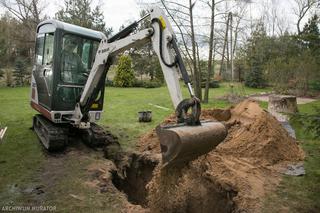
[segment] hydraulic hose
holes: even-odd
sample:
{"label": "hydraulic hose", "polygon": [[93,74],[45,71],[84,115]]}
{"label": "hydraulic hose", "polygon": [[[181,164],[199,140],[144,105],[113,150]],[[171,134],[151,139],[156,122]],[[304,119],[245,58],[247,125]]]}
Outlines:
{"label": "hydraulic hose", "polygon": [[[163,35],[162,27],[161,22],[158,18],[154,18],[153,20],[152,18],[152,23],[158,22],[157,23],[159,27],[159,47],[160,57],[163,63],[168,67],[172,67],[178,65],[179,68],[183,78],[184,82],[187,86],[191,99],[185,99],[179,103],[176,109],[176,114],[178,123],[185,123],[186,125],[193,126],[201,125],[200,120],[201,108],[200,101],[199,99],[195,97],[188,74],[183,62],[177,43],[174,37],[173,37],[171,41],[172,47],[175,53],[175,58],[174,62],[170,63],[170,64],[165,61],[163,55],[162,43]],[[192,113],[188,116],[188,111],[191,107],[192,109]]]}
{"label": "hydraulic hose", "polygon": [[160,19],[156,18],[152,18],[152,23],[157,22],[157,23],[159,27],[159,41],[160,39],[159,44],[160,57],[162,61],[166,66],[171,67],[178,65],[183,78],[184,82],[187,86],[189,93],[192,98],[194,97],[193,89],[192,89],[190,80],[187,72],[185,67],[177,44],[174,37],[173,39],[172,37],[171,43],[176,55],[175,58],[174,62],[173,62],[170,64],[165,61],[163,55],[162,43],[163,35]]}
{"label": "hydraulic hose", "polygon": [[167,63],[164,59],[163,54],[162,44],[163,34],[160,20],[158,18],[154,18],[153,20],[152,18],[152,23],[157,22],[159,27],[159,32],[160,36],[159,41],[160,39],[159,44],[160,56],[163,63],[168,67],[172,67],[176,65],[177,64],[177,60],[175,60],[175,61],[171,63]]}

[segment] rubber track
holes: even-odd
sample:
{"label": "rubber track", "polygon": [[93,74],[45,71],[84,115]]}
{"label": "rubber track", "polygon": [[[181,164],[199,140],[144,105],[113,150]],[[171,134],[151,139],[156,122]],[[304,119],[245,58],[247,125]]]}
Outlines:
{"label": "rubber track", "polygon": [[35,115],[33,118],[33,128],[41,142],[47,150],[52,151],[56,151],[61,150],[67,145],[68,141],[68,128],[64,126],[58,125],[53,123],[41,115]]}

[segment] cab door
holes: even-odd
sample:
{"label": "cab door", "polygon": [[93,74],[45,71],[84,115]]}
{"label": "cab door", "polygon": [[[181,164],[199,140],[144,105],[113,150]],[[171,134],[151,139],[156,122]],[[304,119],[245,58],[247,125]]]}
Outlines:
{"label": "cab door", "polygon": [[53,63],[54,53],[53,55],[54,47],[54,33],[52,32],[50,33],[38,33],[36,41],[36,51],[35,64],[33,72],[37,86],[38,97],[38,101],[41,105],[50,110],[51,106],[52,99],[53,83]]}

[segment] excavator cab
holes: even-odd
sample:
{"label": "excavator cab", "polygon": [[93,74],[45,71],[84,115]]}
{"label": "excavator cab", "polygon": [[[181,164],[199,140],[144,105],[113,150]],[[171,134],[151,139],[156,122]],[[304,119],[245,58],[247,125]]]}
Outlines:
{"label": "excavator cab", "polygon": [[[32,72],[31,87],[31,107],[40,113],[34,116],[33,121],[33,128],[42,143],[48,151],[61,150],[66,146],[70,138],[70,120],[73,115],[76,104],[79,100],[95,59],[96,53],[101,40],[104,35],[100,32],[69,24],[55,20],[47,20],[39,24],[37,28],[36,43],[34,65]],[[91,122],[99,121],[102,113],[104,97],[104,88],[105,78],[101,78],[100,82],[96,86],[99,94],[88,108],[88,120]],[[91,140],[92,131],[82,131],[87,139],[86,141]]]}
{"label": "excavator cab", "polygon": [[[48,20],[40,24],[37,29],[35,56],[34,68],[32,73],[31,106],[42,114],[48,119],[56,123],[68,123],[77,102],[78,102],[94,61],[99,44],[102,37],[102,33],[88,29],[65,23],[55,20]],[[91,106],[90,111],[92,121],[99,120],[103,108],[104,86],[100,86],[100,95]],[[104,85],[104,80],[102,79],[100,84]]]}

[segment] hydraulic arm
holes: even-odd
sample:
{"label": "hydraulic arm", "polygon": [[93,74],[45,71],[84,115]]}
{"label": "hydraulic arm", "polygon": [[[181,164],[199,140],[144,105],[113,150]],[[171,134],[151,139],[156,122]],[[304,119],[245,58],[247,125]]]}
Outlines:
{"label": "hydraulic arm", "polygon": [[[69,139],[70,133],[77,131],[84,135],[84,140],[91,144],[101,144],[109,135],[103,134],[103,129],[93,122],[99,119],[103,104],[104,83],[109,68],[114,62],[115,57],[120,53],[131,48],[136,48],[150,42],[154,51],[158,57],[164,77],[177,116],[177,124],[168,126],[159,125],[156,129],[159,138],[164,165],[186,162],[209,152],[225,138],[227,133],[225,126],[218,122],[200,122],[201,107],[199,99],[195,97],[188,74],[183,62],[172,27],[164,13],[160,8],[151,8],[150,13],[137,22],[133,23],[109,39],[102,33],[55,21],[41,23],[38,29],[39,43],[44,35],[46,39],[57,39],[66,49],[56,56],[55,65],[50,66],[50,59],[47,63],[43,63],[39,53],[39,71],[34,73],[32,81],[32,106],[42,114],[34,116],[33,124],[35,131],[46,148],[50,150],[55,150],[64,147]],[[89,48],[90,43],[85,38],[92,36],[101,38],[94,58],[91,54],[83,55],[88,50],[93,52],[93,48]],[[180,73],[191,97],[183,99],[179,81]],[[83,76],[79,76],[80,68],[75,70],[71,69],[82,63],[91,68],[89,74],[81,72]],[[138,31],[139,22],[145,19],[150,19],[150,27]],[[52,89],[54,96],[45,90],[51,91],[48,82],[55,80],[60,80],[55,84],[58,89]],[[69,31],[74,31],[73,36],[68,33],[55,33],[69,27]],[[73,59],[65,64],[64,56]],[[68,103],[72,111],[61,110],[67,107]],[[46,48],[45,54],[50,54],[50,48]],[[89,58],[93,58],[94,64],[90,64]],[[93,105],[101,107],[94,111]],[[63,35],[63,39],[58,39],[59,35]],[[77,64],[68,68],[68,64]],[[87,78],[81,83],[85,74]],[[52,70],[56,77],[52,78]],[[50,104],[55,110],[49,108]],[[78,36],[85,33],[84,37]],[[51,58],[47,55],[44,59]],[[99,41],[95,40],[91,44]],[[53,100],[57,100],[53,105]],[[82,57],[77,56],[81,53]],[[59,53],[60,49],[55,51]]]}
{"label": "hydraulic arm", "polygon": [[182,100],[182,96],[179,81],[179,70],[181,73],[184,81],[187,86],[189,92],[192,99],[191,103],[200,107],[199,101],[194,96],[193,90],[185,67],[180,54],[172,28],[163,12],[158,8],[150,9],[150,14],[144,18],[151,18],[152,23],[150,28],[145,29],[132,34],[139,22],[135,22],[113,37],[108,40],[106,37],[101,40],[94,63],[85,86],[79,102],[76,106],[75,114],[72,119],[75,125],[77,125],[81,128],[87,128],[89,123],[85,120],[88,120],[85,115],[87,113],[90,106],[97,95],[98,87],[99,83],[106,73],[109,67],[112,63],[113,58],[119,53],[134,47],[138,47],[151,41],[154,50],[158,56],[164,76],[174,107],[177,108],[179,104]]}
{"label": "hydraulic arm", "polygon": [[[180,162],[186,162],[210,151],[222,141],[226,136],[227,132],[223,124],[216,122],[209,122],[201,123],[199,118],[201,111],[200,101],[194,94],[189,77],[180,54],[173,30],[162,10],[158,8],[152,8],[148,16],[143,18],[151,18],[151,27],[134,33],[136,27],[138,22],[132,24],[116,35],[108,40],[106,37],[102,39],[98,49],[92,69],[90,73],[79,102],[76,104],[75,113],[72,119],[75,125],[79,128],[86,128],[90,127],[89,118],[87,117],[89,108],[98,94],[99,88],[99,83],[105,76],[109,66],[111,65],[114,57],[119,53],[134,47],[138,47],[151,41],[154,50],[158,57],[170,95],[173,105],[176,109],[177,125],[171,126],[157,126],[157,133],[159,137],[163,159],[165,165]],[[179,70],[189,92],[191,98],[183,100],[179,81]],[[188,113],[189,108],[192,108],[191,113]]]}

